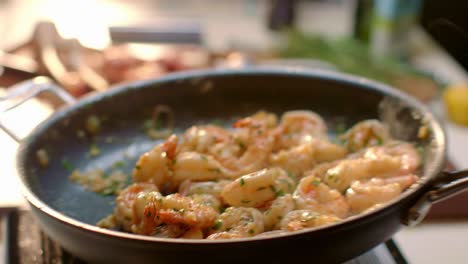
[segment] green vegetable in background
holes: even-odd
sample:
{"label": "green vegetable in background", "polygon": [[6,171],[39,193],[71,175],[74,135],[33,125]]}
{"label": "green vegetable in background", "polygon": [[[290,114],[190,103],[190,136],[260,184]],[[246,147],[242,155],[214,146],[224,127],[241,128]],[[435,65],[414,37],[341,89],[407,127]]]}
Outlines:
{"label": "green vegetable in background", "polygon": [[277,53],[280,57],[287,58],[312,58],[328,62],[332,64],[340,70],[348,73],[365,77],[389,84],[399,88],[419,98],[424,101],[432,99],[438,92],[440,84],[435,81],[431,76],[412,67],[408,64],[393,58],[372,56],[367,46],[358,40],[350,38],[331,39],[327,39],[317,35],[307,34],[307,35],[297,31],[288,31],[286,44],[278,49]]}

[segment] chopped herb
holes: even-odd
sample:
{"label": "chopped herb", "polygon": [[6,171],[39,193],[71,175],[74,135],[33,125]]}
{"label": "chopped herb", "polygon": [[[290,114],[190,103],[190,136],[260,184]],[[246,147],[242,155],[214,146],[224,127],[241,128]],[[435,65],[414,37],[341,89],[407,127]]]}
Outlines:
{"label": "chopped herb", "polygon": [[149,218],[153,215],[152,214],[149,210],[146,214],[146,217]]}
{"label": "chopped herb", "polygon": [[244,186],[245,184],[245,182],[243,178],[240,178],[240,186]]}
{"label": "chopped herb", "polygon": [[321,181],[318,179],[314,179],[311,183],[312,185],[317,186],[319,185]]}
{"label": "chopped herb", "polygon": [[250,203],[250,200],[241,200],[241,203],[248,204],[246,203]]}
{"label": "chopped herb", "polygon": [[223,224],[221,220],[217,220],[212,228],[213,230],[217,230],[220,229]]}
{"label": "chopped herb", "polygon": [[172,165],[175,165],[177,160],[174,158],[172,161]]}
{"label": "chopped herb", "polygon": [[135,167],[136,170],[141,170],[141,166],[137,165]]}
{"label": "chopped herb", "polygon": [[219,209],[219,210],[221,214],[224,213],[227,208],[228,207],[221,206]]}
{"label": "chopped herb", "polygon": [[274,193],[276,194],[277,190],[276,192],[276,188],[272,185],[269,185],[270,190]]}
{"label": "chopped herb", "polygon": [[[116,193],[119,187],[119,186],[118,182],[112,182],[112,184],[108,187],[103,190],[102,191],[100,194],[105,195],[111,195]],[[104,177],[108,177],[108,175],[104,175]]]}
{"label": "chopped herb", "polygon": [[241,139],[237,138],[235,140],[237,144],[238,144],[241,149],[241,150],[245,150],[247,147]]}
{"label": "chopped herb", "polygon": [[249,228],[248,232],[250,235],[254,234],[254,230],[250,229]]}
{"label": "chopped herb", "polygon": [[286,195],[285,194],[283,190],[278,190],[280,191],[276,192],[276,196],[279,197]]}
{"label": "chopped herb", "polygon": [[207,157],[204,155],[200,155],[200,158],[205,161],[208,161]]}
{"label": "chopped herb", "polygon": [[218,119],[214,119],[211,123],[214,125],[219,126],[224,126],[224,122],[222,120]]}
{"label": "chopped herb", "polygon": [[122,168],[126,166],[126,163],[125,162],[120,160],[121,161],[116,161],[112,166],[112,168]]}
{"label": "chopped herb", "polygon": [[424,147],[420,145],[421,146],[417,146],[416,149],[419,156],[422,161],[424,157]]}
{"label": "chopped herb", "polygon": [[281,220],[282,218],[283,217],[279,215],[278,217],[277,215],[277,220]]}
{"label": "chopped herb", "polygon": [[259,187],[255,190],[258,191],[264,190],[267,188],[264,186],[260,187]]}
{"label": "chopped herb", "polygon": [[342,121],[340,121],[340,122],[336,124],[335,128],[336,134],[344,134],[342,133],[346,132],[346,126],[344,122]]}
{"label": "chopped herb", "polygon": [[126,215],[125,217],[124,215],[124,219],[128,221],[131,221],[133,219],[131,217]]}
{"label": "chopped herb", "polygon": [[74,168],[72,164],[65,158],[64,157],[61,161],[63,167],[68,171],[73,171]]}
{"label": "chopped herb", "polygon": [[338,174],[334,173],[329,173],[328,172],[327,177],[329,180],[333,180],[335,182],[339,181],[338,180]]}
{"label": "chopped herb", "polygon": [[287,173],[288,177],[289,177],[295,180],[296,178],[295,174],[293,172],[287,171]]}
{"label": "chopped herb", "polygon": [[383,144],[383,139],[379,138],[377,138],[376,141],[377,145],[379,145],[379,146]]}
{"label": "chopped herb", "polygon": [[152,128],[154,128],[154,121],[150,119],[146,120],[145,120],[143,124],[143,130],[148,130]]}
{"label": "chopped herb", "polygon": [[208,171],[217,173],[221,173],[221,170],[218,168],[208,168]]}

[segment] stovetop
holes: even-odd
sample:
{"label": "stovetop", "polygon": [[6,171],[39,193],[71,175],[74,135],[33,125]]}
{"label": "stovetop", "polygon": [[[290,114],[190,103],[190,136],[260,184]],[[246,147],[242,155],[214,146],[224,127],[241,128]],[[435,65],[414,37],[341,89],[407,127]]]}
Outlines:
{"label": "stovetop", "polygon": [[[3,224],[3,230],[0,230],[6,246],[5,253],[5,263],[16,264],[16,263],[27,264],[84,264],[87,263],[73,256],[62,248],[59,244],[50,239],[47,235],[43,233],[32,215],[29,211],[24,211],[12,210],[4,219]],[[407,264],[407,262],[392,239],[355,258],[342,264]]]}

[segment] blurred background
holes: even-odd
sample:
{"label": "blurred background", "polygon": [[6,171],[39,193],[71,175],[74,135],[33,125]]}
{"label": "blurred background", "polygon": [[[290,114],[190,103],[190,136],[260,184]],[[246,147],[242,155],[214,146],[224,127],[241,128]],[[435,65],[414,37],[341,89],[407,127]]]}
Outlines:
{"label": "blurred background", "polygon": [[[449,167],[454,168],[468,168],[468,97],[468,21],[466,17],[468,2],[452,0],[246,0],[156,0],[127,1],[0,0],[0,96],[12,85],[39,75],[50,76],[64,89],[77,98],[111,89],[114,85],[132,81],[159,77],[173,72],[206,68],[232,68],[260,66],[317,68],[354,74],[386,83],[411,95],[427,104],[443,121],[446,126],[449,139]],[[396,238],[405,256],[413,263],[462,263],[468,261],[468,254],[464,247],[468,241],[468,193],[436,205],[425,224],[399,233]],[[17,145],[0,131],[0,208],[21,206],[23,201],[16,187],[14,156]],[[54,110],[47,104],[49,97],[42,100],[32,101],[7,115],[0,116],[0,121],[23,135]],[[431,255],[431,248],[440,253]],[[4,109],[0,98],[0,111]]]}

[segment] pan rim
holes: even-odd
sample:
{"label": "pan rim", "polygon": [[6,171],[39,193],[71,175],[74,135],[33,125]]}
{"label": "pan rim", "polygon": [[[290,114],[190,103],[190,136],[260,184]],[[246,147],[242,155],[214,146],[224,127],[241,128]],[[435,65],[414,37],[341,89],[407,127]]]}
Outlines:
{"label": "pan rim", "polygon": [[408,95],[388,85],[371,80],[366,78],[328,70],[316,69],[308,69],[301,67],[266,67],[250,67],[242,69],[210,69],[189,71],[170,74],[160,78],[134,82],[118,85],[106,92],[87,96],[73,105],[63,108],[56,112],[44,122],[40,123],[29,135],[44,133],[50,125],[65,117],[70,113],[87,105],[115,95],[125,91],[151,86],[189,79],[200,78],[198,79],[237,75],[246,76],[271,75],[287,77],[296,77],[322,79],[355,86],[360,89],[365,89],[375,91],[384,95],[396,98],[415,108],[422,113],[430,120],[430,128],[439,147],[434,154],[434,159],[429,169],[430,175],[424,175],[416,185],[403,193],[396,199],[375,210],[349,217],[339,222],[334,224],[276,235],[222,240],[167,238],[160,238],[134,234],[105,229],[79,221],[52,208],[44,202],[30,189],[26,176],[25,164],[26,160],[23,154],[34,141],[34,137],[29,136],[21,142],[17,153],[16,166],[20,179],[19,183],[21,191],[28,203],[44,214],[65,225],[95,234],[105,235],[110,238],[136,241],[144,243],[149,242],[153,243],[176,244],[181,245],[188,244],[211,245],[244,243],[268,240],[274,240],[288,237],[305,235],[314,232],[319,232],[341,228],[346,225],[353,225],[367,220],[376,215],[390,210],[404,200],[408,199],[429,184],[429,182],[441,172],[445,161],[446,153],[446,134],[439,119],[425,105]]}

